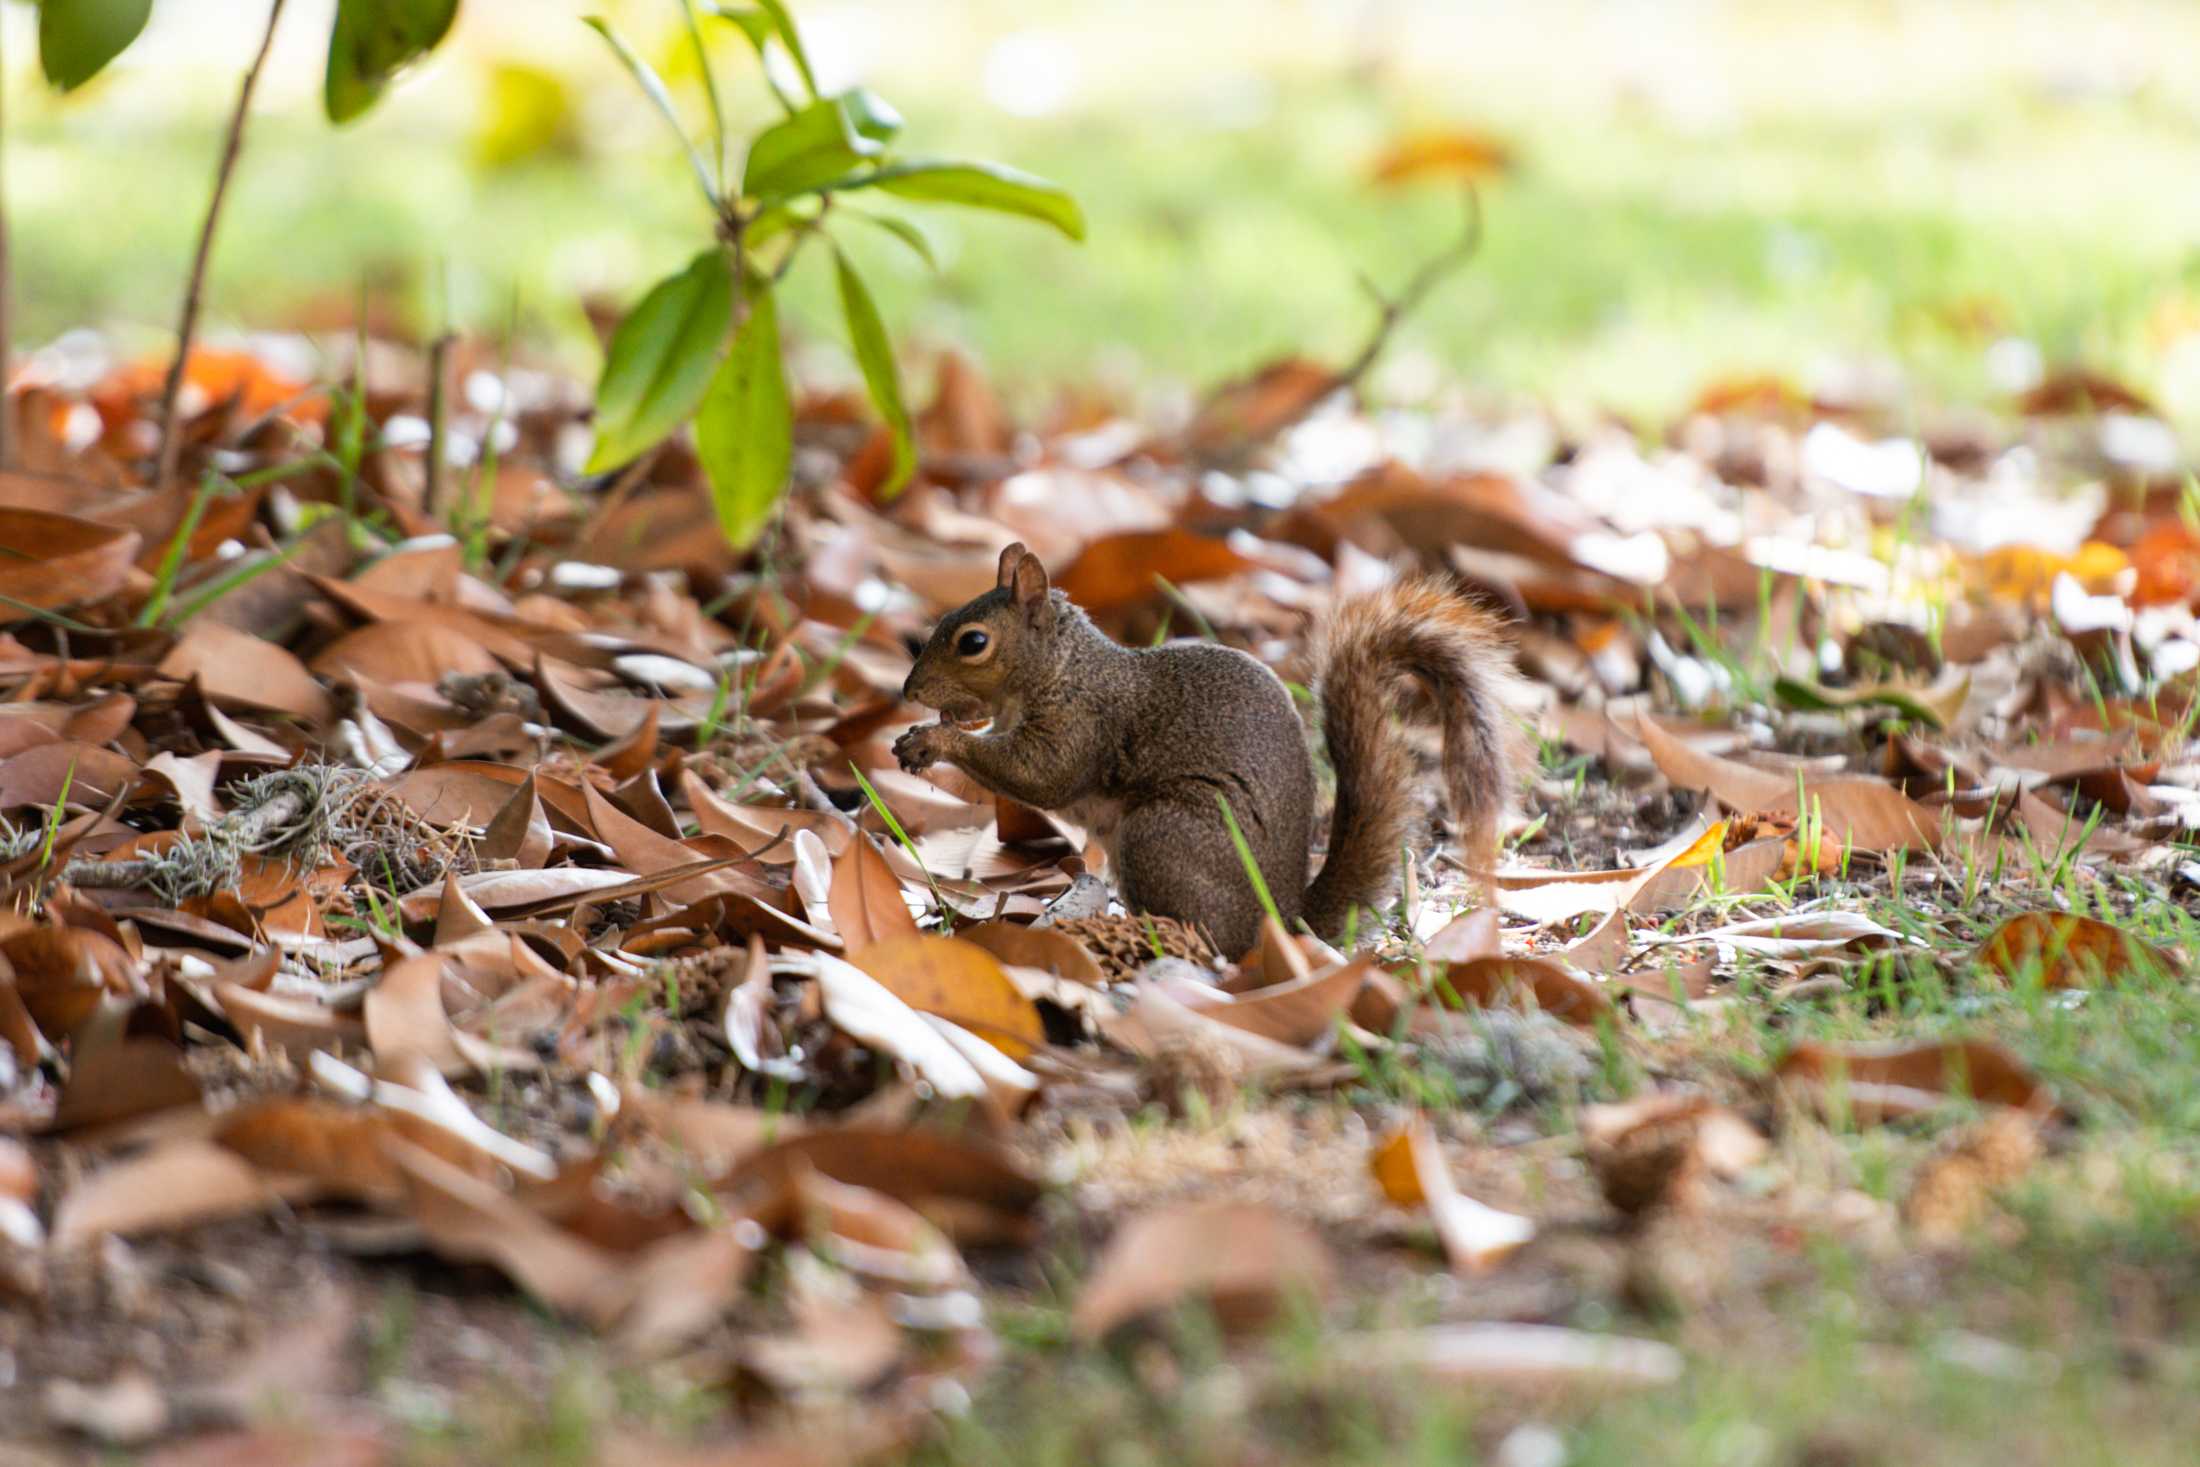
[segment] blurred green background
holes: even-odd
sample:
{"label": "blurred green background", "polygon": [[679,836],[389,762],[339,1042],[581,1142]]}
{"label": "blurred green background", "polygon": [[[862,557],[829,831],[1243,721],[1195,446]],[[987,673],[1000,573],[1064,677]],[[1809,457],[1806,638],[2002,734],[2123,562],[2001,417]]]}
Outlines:
{"label": "blurred green background", "polygon": [[[1359,272],[1394,283],[1456,229],[1458,200],[1446,181],[1377,187],[1369,165],[1401,136],[1459,128],[1507,143],[1518,166],[1487,187],[1488,245],[1403,332],[1377,390],[1411,400],[1459,383],[1661,416],[1719,376],[1773,371],[1805,385],[1894,373],[1936,400],[1991,402],[2040,366],[2077,362],[2127,378],[2189,427],[2200,417],[2200,8],[2187,3],[1711,0],[1178,0],[792,0],[825,85],[868,82],[906,114],[906,150],[996,158],[1064,182],[1085,204],[1092,234],[1082,249],[1012,219],[922,210],[944,253],[937,277],[872,230],[852,238],[904,346],[965,345],[1020,399],[1091,382],[1143,391],[1208,382],[1293,350],[1341,358],[1368,330]],[[208,318],[215,334],[330,319],[369,289],[415,325],[497,332],[515,315],[528,346],[587,376],[597,363],[583,300],[621,304],[699,245],[708,221],[662,124],[579,17],[602,10],[671,71],[690,118],[703,119],[674,0],[465,0],[453,39],[359,125],[332,130],[314,106],[331,0],[292,0],[219,244]],[[6,171],[22,344],[88,324],[157,346],[173,315],[229,97],[259,32],[263,0],[155,0],[153,27],[105,77],[64,100],[36,80],[30,7],[5,9]],[[810,258],[793,300],[814,371],[841,372],[826,258]],[[734,112],[768,115],[753,57],[729,25],[711,24]]]}

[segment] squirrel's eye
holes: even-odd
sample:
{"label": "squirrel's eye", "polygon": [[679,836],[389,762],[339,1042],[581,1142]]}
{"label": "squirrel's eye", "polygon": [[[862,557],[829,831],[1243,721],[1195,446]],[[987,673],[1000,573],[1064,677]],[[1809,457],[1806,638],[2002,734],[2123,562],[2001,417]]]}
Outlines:
{"label": "squirrel's eye", "polygon": [[983,652],[989,644],[989,636],[985,631],[973,628],[964,632],[956,639],[956,650],[960,656],[975,656]]}

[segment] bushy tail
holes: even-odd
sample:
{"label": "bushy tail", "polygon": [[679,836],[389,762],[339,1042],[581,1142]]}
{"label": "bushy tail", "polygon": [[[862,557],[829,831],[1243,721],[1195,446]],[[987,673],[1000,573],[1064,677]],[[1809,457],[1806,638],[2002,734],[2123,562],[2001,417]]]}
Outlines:
{"label": "bushy tail", "polygon": [[1315,628],[1311,654],[1337,790],[1327,858],[1307,892],[1303,915],[1316,932],[1340,930],[1353,908],[1379,903],[1393,888],[1413,812],[1411,753],[1391,723],[1399,679],[1411,675],[1428,684],[1441,715],[1445,789],[1472,866],[1493,865],[1502,822],[1516,791],[1522,760],[1522,733],[1507,705],[1514,675],[1505,638],[1495,618],[1432,578],[1414,578],[1337,604]]}

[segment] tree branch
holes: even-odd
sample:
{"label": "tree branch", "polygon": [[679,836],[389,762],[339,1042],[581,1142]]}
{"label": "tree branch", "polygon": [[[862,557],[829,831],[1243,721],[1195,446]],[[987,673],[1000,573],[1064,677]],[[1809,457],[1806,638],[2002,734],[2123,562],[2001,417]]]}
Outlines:
{"label": "tree branch", "polygon": [[271,0],[267,24],[259,48],[241,83],[235,108],[232,112],[209,206],[199,237],[182,310],[175,358],[165,381],[160,410],[160,436],[153,487],[163,487],[175,474],[180,448],[177,418],[180,393],[197,327],[212,245],[227,190],[241,149],[245,126],[256,84],[267,60],[285,0]]}

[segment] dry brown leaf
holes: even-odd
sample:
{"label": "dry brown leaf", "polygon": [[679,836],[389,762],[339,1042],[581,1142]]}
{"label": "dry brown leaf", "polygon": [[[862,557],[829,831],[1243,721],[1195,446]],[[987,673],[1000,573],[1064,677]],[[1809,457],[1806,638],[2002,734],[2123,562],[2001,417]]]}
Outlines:
{"label": "dry brown leaf", "polygon": [[1093,956],[1078,940],[1054,927],[1039,927],[996,921],[963,928],[956,933],[957,939],[980,946],[1008,965],[1041,970],[1072,981],[1097,987],[1107,984],[1107,975]]}
{"label": "dry brown leaf", "polygon": [[927,1022],[925,1016],[873,976],[849,962],[823,953],[782,955],[773,963],[773,970],[815,977],[825,1018],[849,1038],[908,1065],[946,1099],[976,1100],[991,1095],[982,1073],[954,1045]]}
{"label": "dry brown leaf", "polygon": [[806,830],[818,836],[829,855],[837,858],[846,848],[855,832],[847,817],[811,810],[766,806],[737,805],[718,796],[691,769],[681,769],[678,782],[685,803],[703,832],[725,836],[758,855],[756,859],[782,865],[794,861],[791,833]]}
{"label": "dry brown leaf", "polygon": [[379,1061],[392,1062],[405,1055],[419,1056],[445,1074],[458,1074],[471,1068],[455,1041],[442,990],[447,960],[439,953],[427,953],[402,960],[386,968],[362,1005],[367,1044]]}
{"label": "dry brown leaf", "polygon": [[1223,1024],[1288,1045],[1310,1046],[1333,1035],[1337,1021],[1349,1011],[1374,968],[1372,957],[1365,955],[1302,978],[1233,995],[1214,990],[1211,1002],[1191,1004]]}
{"label": "dry brown leaf", "polygon": [[484,861],[509,861],[520,870],[541,869],[549,859],[555,839],[541,801],[535,775],[531,770],[521,784],[489,820],[476,847],[477,856]]}
{"label": "dry brown leaf", "polygon": [[2051,1093],[2019,1060],[1998,1045],[1976,1039],[1845,1046],[1808,1042],[1796,1045],[1774,1072],[1783,1084],[1805,1086],[1816,1092],[1822,1104],[1832,1104],[1844,1093],[1850,1112],[1860,1121],[1892,1119],[1933,1109],[1958,1093],[1988,1104],[2005,1105],[2049,1115],[2055,1108]]}
{"label": "dry brown leaf", "polygon": [[294,1181],[286,1183],[266,1176],[239,1155],[209,1140],[192,1139],[163,1144],[144,1154],[95,1171],[62,1196],[54,1217],[51,1242],[56,1249],[78,1246],[106,1235],[132,1236],[187,1227],[209,1221],[256,1212],[284,1198],[301,1196],[311,1189]]}
{"label": "dry brown leaf", "polygon": [[137,765],[129,758],[93,745],[64,741],[38,745],[0,762],[0,811],[33,807],[46,811],[64,799],[74,807],[96,809],[135,789],[141,781]]}
{"label": "dry brown leaf", "polygon": [[902,883],[870,837],[858,834],[834,861],[828,904],[836,927],[851,953],[883,941],[918,936],[919,929],[904,900]]}
{"label": "dry brown leaf", "polygon": [[1486,1007],[1502,1004],[1539,1008],[1569,1023],[1591,1029],[1612,1013],[1612,1000],[1600,985],[1552,959],[1520,957],[1495,957],[1445,965],[1434,981],[1436,995],[1457,1006]]}
{"label": "dry brown leaf", "polygon": [[1178,586],[1225,578],[1258,568],[1224,541],[1175,528],[1114,534],[1090,542],[1054,582],[1078,606],[1097,616],[1144,603],[1161,594],[1159,580]]}
{"label": "dry brown leaf", "polygon": [[1265,1207],[1234,1203],[1205,1203],[1172,1208],[1135,1217],[1117,1227],[1084,1285],[1071,1315],[1071,1329],[1081,1340],[1098,1341],[1128,1323],[1190,1302],[1209,1306],[1226,1329],[1252,1329],[1272,1321],[1284,1304],[1296,1295],[1318,1300],[1331,1288],[1334,1269],[1327,1248],[1308,1227]]}
{"label": "dry brown leaf", "polygon": [[1370,1155],[1370,1168],[1386,1198],[1401,1207],[1427,1206],[1452,1268],[1465,1273],[1484,1273],[1532,1239],[1536,1229],[1532,1219],[1491,1208],[1458,1192],[1433,1132],[1424,1119],[1416,1118],[1391,1133]]}
{"label": "dry brown leaf", "polygon": [[142,543],[139,534],[64,515],[0,506],[0,595],[15,603],[48,610],[106,600],[125,586]]}
{"label": "dry brown leaf", "polygon": [[1588,1162],[1607,1200],[1623,1214],[1633,1218],[1658,1206],[1694,1206],[1704,1174],[1732,1176],[1761,1160],[1767,1148],[1763,1138],[1730,1111],[1701,1094],[1653,1092],[1626,1102],[1583,1106],[1577,1121]]}
{"label": "dry brown leaf", "polygon": [[848,1184],[872,1189],[905,1202],[966,1246],[1029,1241],[1042,1189],[1020,1160],[1001,1147],[978,1138],[918,1129],[895,1129],[851,1124],[812,1130],[781,1140],[746,1158],[714,1188],[734,1211],[761,1217],[776,1201],[792,1197],[793,1176],[806,1169]]}
{"label": "dry brown leaf", "polygon": [[194,622],[159,665],[160,675],[194,683],[203,699],[222,708],[242,708],[289,714],[315,727],[333,720],[336,706],[330,695],[295,656],[273,642],[202,619]]}
{"label": "dry brown leaf", "polygon": [[1980,945],[1976,960],[1988,971],[2013,981],[2036,971],[2043,986],[2051,989],[2111,986],[2131,978],[2164,977],[2182,972],[2184,964],[2171,952],[2099,919],[2069,913],[2037,911],[2018,914],[2006,920]]}
{"label": "dry brown leaf", "polygon": [[[1502,951],[1500,917],[1496,908],[1482,907],[1459,915],[1428,939],[1423,948],[1424,955],[1429,961],[1449,963],[1496,956]],[[1506,874],[1501,872],[1498,879],[1502,885]]]}
{"label": "dry brown leaf", "polygon": [[490,1262],[549,1308],[590,1319],[624,1304],[625,1270],[613,1256],[549,1223],[491,1183],[410,1142],[391,1138],[385,1142],[386,1154],[408,1182],[410,1212],[439,1254],[458,1260]]}
{"label": "dry brown leaf", "polygon": [[134,990],[133,965],[125,952],[111,939],[87,929],[58,927],[49,923],[35,926],[0,939],[0,955],[27,1012],[49,1039],[63,1041],[92,1019],[109,995],[126,996]]}
{"label": "dry brown leaf", "polygon": [[212,992],[228,1020],[254,1044],[267,1045],[298,1058],[315,1051],[364,1047],[367,1037],[366,1025],[359,1015],[342,1013],[309,999],[265,993],[228,983],[217,985]]}
{"label": "dry brown leaf", "polygon": [[[1651,753],[1660,771],[1677,786],[1707,792],[1734,812],[1813,813],[1828,836],[1862,851],[1933,850],[1939,845],[1943,818],[1883,781],[1856,776],[1787,776],[1698,751],[1660,727],[1654,719],[1639,719],[1633,729]],[[1798,798],[1808,802],[1808,812],[1798,811]]]}
{"label": "dry brown leaf", "polygon": [[875,942],[851,950],[848,959],[913,1008],[939,1016],[980,1036],[1014,1059],[1023,1059],[1045,1042],[1044,1025],[1034,1004],[1023,996],[990,951],[959,939],[911,934]]}

